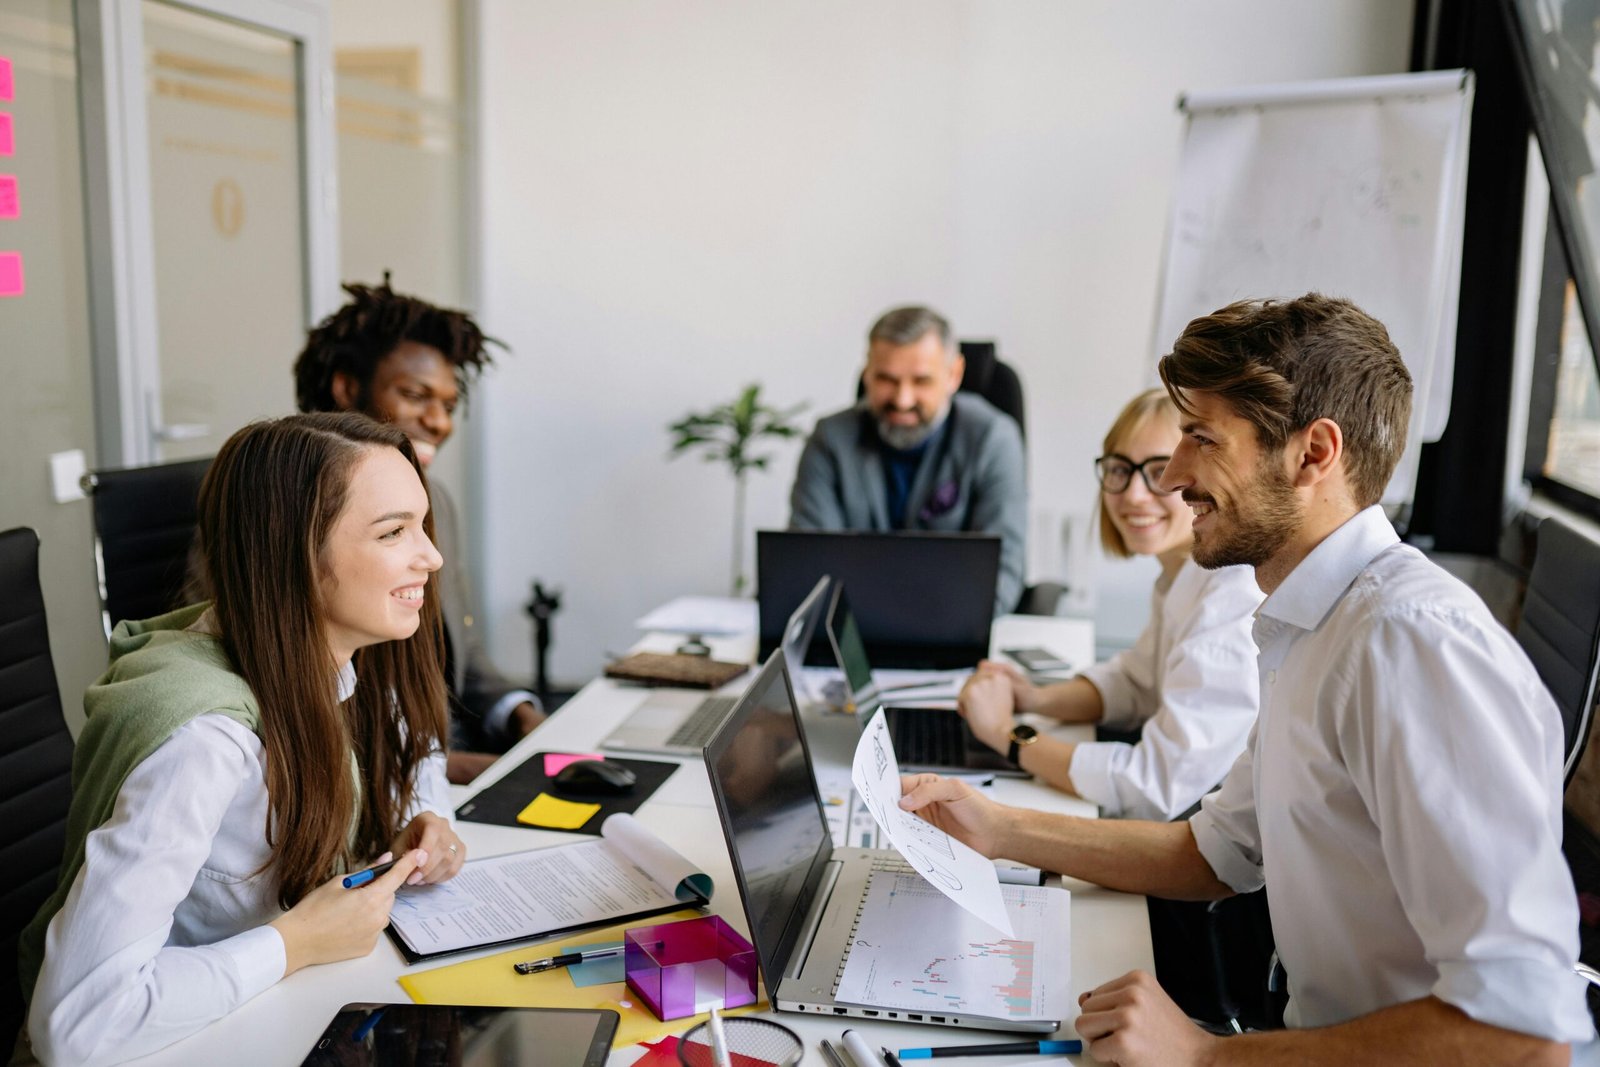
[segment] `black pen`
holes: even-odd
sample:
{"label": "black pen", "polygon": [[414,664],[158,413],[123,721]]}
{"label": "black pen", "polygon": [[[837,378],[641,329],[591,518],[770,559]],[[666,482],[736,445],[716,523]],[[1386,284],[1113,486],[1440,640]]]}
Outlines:
{"label": "black pen", "polygon": [[515,963],[513,968],[518,974],[527,975],[598,959],[603,959],[623,955],[625,950],[623,946],[567,953],[531,961]]}

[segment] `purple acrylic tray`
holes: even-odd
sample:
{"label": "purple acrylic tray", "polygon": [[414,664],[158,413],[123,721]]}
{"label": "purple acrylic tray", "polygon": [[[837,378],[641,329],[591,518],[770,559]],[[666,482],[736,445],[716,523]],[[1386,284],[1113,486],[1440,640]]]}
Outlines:
{"label": "purple acrylic tray", "polygon": [[662,1021],[704,1013],[715,1007],[723,1010],[756,1002],[757,964],[753,946],[717,915],[698,918],[627,930],[624,937],[626,983]]}

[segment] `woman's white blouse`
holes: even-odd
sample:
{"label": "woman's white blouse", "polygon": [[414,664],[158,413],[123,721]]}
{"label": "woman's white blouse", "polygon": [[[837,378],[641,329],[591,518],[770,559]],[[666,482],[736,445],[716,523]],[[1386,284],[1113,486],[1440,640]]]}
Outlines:
{"label": "woman's white blouse", "polygon": [[[267,924],[280,915],[275,876],[262,870],[271,856],[265,835],[269,807],[261,740],[252,730],[221,714],[205,714],[186,724],[130,773],[119,792],[111,819],[87,836],[85,860],[61,909],[48,926],[42,969],[31,1002],[28,1034],[42,1063],[88,1065],[119,1062],[162,1048],[223,1016],[283,978],[286,956],[280,935]],[[421,767],[408,819],[425,809],[452,818],[443,754],[435,754]],[[341,684],[341,698],[353,687],[353,676],[341,675]]]}
{"label": "woman's white blouse", "polygon": [[1188,559],[1164,590],[1159,582],[1152,596],[1151,619],[1133,647],[1082,673],[1102,694],[1104,726],[1125,729],[1142,728],[1138,744],[1100,742],[1077,745],[1068,770],[1077,793],[1098,805],[1106,816],[1163,820],[1175,819],[1218,785],[1244,749],[1258,710],[1257,646],[1252,635],[1253,617],[1263,598],[1251,567],[1239,566],[1208,570]]}

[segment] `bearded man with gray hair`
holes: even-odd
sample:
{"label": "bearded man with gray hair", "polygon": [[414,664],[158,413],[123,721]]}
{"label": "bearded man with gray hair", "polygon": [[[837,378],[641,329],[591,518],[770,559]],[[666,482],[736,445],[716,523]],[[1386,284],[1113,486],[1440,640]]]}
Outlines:
{"label": "bearded man with gray hair", "polygon": [[995,603],[996,615],[1014,610],[1023,591],[1027,494],[1021,433],[1015,421],[975,394],[958,392],[965,368],[946,319],[927,307],[911,306],[889,310],[872,326],[863,374],[864,396],[856,405],[819,420],[803,451],[791,495],[791,528],[809,530],[986,532],[1001,537],[1000,570]]}

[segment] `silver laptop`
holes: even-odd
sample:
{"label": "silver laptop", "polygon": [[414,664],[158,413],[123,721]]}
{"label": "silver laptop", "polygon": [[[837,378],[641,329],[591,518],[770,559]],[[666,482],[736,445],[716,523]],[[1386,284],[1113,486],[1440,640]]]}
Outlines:
{"label": "silver laptop", "polygon": [[905,771],[976,772],[1014,777],[1028,777],[1027,773],[978,739],[958,711],[942,708],[886,706],[874,680],[866,648],[848,603],[843,582],[834,582],[826,623],[827,638],[841,672],[845,693],[842,705],[862,729],[878,711],[886,715],[897,758]]}
{"label": "silver laptop", "polygon": [[[1059,889],[1002,888],[1036,893],[1033,914],[1046,919],[1046,938],[1002,942],[1015,958],[1027,957],[1004,990],[1013,1000],[1041,1006],[1026,1016],[974,1013],[936,987],[917,1006],[840,999],[851,951],[900,954],[915,983],[927,984],[929,967],[940,964],[969,967],[958,959],[919,960],[929,949],[917,940],[880,930],[867,907],[874,878],[917,881],[898,906],[917,910],[898,919],[899,929],[938,930],[949,928],[952,903],[930,887],[892,850],[833,847],[783,654],[774,653],[705,749],[704,757],[762,976],[772,1004],[779,1010],[1046,1034],[1055,1032],[1071,1010],[1068,895]],[[986,946],[966,945],[962,954],[975,955]]]}
{"label": "silver laptop", "polygon": [[[601,742],[602,749],[698,757],[709,739],[740,698],[736,695],[706,695],[700,691],[663,688],[654,692],[616,729]],[[785,628],[781,650],[797,671],[829,602],[830,578],[823,575],[792,614]]]}

